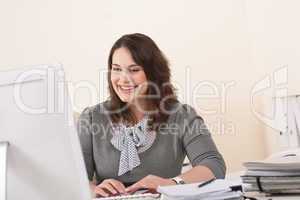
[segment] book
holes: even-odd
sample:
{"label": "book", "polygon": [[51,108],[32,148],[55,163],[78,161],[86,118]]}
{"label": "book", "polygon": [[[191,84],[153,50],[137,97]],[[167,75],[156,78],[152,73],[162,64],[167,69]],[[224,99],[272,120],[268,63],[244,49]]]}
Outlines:
{"label": "book", "polygon": [[166,186],[159,186],[158,190],[162,195],[162,200],[199,200],[224,200],[228,199],[233,200],[237,200],[242,199],[242,187],[240,182],[231,181],[220,179],[211,182],[201,187],[198,186],[202,184],[200,183],[186,184],[182,185]]}
{"label": "book", "polygon": [[246,170],[245,175],[241,176],[243,183],[248,184],[247,188],[244,189],[247,191],[256,191],[268,193],[300,193],[300,157],[296,155],[292,156],[284,156],[263,161],[249,162],[244,163]]}

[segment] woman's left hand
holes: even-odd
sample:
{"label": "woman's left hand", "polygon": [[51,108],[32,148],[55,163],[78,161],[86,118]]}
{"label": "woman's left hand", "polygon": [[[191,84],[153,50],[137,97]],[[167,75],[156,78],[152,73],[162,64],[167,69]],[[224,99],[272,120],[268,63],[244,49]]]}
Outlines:
{"label": "woman's left hand", "polygon": [[174,185],[176,184],[173,180],[169,179],[162,178],[158,176],[153,175],[149,175],[132,185],[126,188],[126,192],[130,193],[134,193],[136,191],[140,189],[147,189],[151,192],[156,192],[156,191],[159,185],[160,186],[170,185]]}

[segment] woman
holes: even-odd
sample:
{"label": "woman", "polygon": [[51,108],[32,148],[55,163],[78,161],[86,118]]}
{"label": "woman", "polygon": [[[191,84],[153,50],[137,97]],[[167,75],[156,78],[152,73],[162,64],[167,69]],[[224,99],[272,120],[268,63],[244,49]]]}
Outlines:
{"label": "woman", "polygon": [[[197,182],[215,178],[224,178],[226,169],[225,164],[212,139],[209,131],[206,127],[202,118],[197,114],[193,108],[185,104],[181,104],[177,99],[170,81],[170,70],[167,60],[152,39],[145,35],[137,33],[125,35],[118,39],[111,49],[108,60],[108,79],[110,96],[109,100],[84,110],[79,118],[78,129],[88,175],[93,191],[100,196],[106,196],[130,193],[142,188],[154,190],[160,185],[168,185]],[[193,167],[188,171],[181,174],[182,165],[186,154]]]}

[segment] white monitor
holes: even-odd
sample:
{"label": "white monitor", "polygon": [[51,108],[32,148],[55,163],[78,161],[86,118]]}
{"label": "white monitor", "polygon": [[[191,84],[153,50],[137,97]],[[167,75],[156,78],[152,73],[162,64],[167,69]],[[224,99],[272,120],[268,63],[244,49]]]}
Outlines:
{"label": "white monitor", "polygon": [[[63,71],[60,67],[38,66],[24,70],[19,70],[0,72],[0,141],[2,144],[0,155],[0,200],[19,200],[23,199],[30,200],[84,200],[91,199],[87,177],[79,141],[73,119],[70,103],[65,84]],[[6,140],[10,143],[7,149],[7,163],[5,149]]]}

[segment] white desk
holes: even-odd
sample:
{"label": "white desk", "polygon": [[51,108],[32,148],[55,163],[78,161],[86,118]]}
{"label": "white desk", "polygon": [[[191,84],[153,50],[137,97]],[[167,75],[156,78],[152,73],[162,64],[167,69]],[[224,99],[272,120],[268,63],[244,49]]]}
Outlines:
{"label": "white desk", "polygon": [[[271,196],[265,196],[262,194],[253,194],[251,195],[245,195],[248,197],[253,197],[257,199],[258,200],[300,200],[300,196],[280,196],[275,197]],[[130,198],[111,197],[107,198],[96,198],[92,200],[166,200],[166,198],[161,198],[143,197],[132,197]]]}
{"label": "white desk", "polygon": [[257,193],[246,193],[245,196],[250,197],[254,197],[258,200],[300,200],[300,195],[296,195],[280,196],[267,196],[263,194]]}

